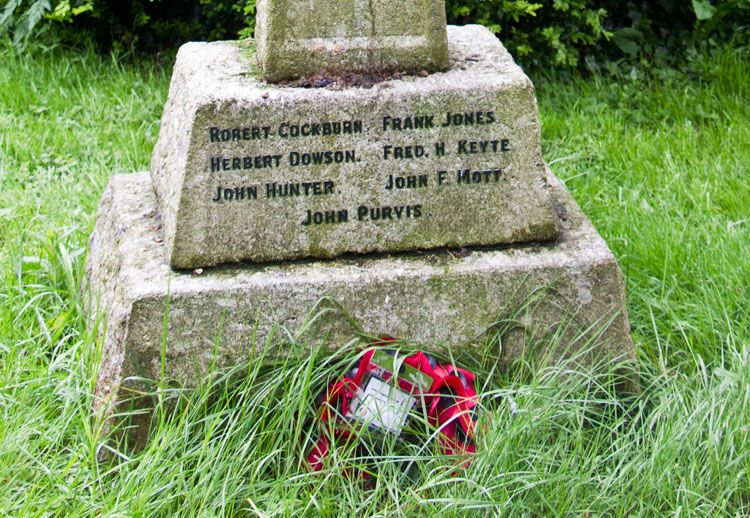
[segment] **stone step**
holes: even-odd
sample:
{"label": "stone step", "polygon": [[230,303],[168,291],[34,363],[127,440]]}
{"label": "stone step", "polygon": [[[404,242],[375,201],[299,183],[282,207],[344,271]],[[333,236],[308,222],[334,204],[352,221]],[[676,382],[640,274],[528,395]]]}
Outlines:
{"label": "stone step", "polygon": [[256,358],[267,346],[269,354],[285,355],[289,337],[302,332],[309,316],[327,310],[306,335],[312,345],[325,338],[329,348],[338,348],[358,337],[360,331],[371,336],[394,336],[424,348],[474,349],[481,355],[487,332],[502,321],[507,328],[500,348],[489,353],[503,368],[522,358],[527,362],[547,356],[552,363],[583,348],[594,347],[589,357],[634,360],[635,355],[629,331],[622,276],[614,256],[565,189],[549,172],[547,178],[561,225],[560,239],[551,244],[405,254],[205,269],[194,272],[175,272],[168,266],[155,193],[148,173],[113,176],[102,198],[86,264],[86,312],[104,335],[101,365],[98,372],[96,409],[111,414],[118,399],[128,399],[142,388],[131,377],[160,378],[163,343],[165,380],[193,387],[210,369],[230,366],[249,358],[254,346]]}

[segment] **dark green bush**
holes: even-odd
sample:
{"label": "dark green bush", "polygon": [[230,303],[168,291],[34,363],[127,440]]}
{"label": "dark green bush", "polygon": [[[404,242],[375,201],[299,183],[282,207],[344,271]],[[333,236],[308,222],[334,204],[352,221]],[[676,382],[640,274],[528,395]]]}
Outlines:
{"label": "dark green bush", "polygon": [[550,2],[529,2],[525,0],[447,0],[446,9],[450,23],[481,23],[495,32],[519,61],[527,67],[569,68],[587,65],[592,68],[603,61],[622,58],[646,60],[659,66],[681,59],[688,47],[705,43],[731,43],[737,46],[748,46],[750,30],[750,0],[726,0],[718,2],[710,0],[662,0],[658,2],[605,0],[554,0]]}
{"label": "dark green bush", "polygon": [[612,36],[604,27],[604,21],[607,11],[599,6],[600,2],[593,0],[556,0],[551,3],[531,3],[524,0],[448,0],[446,7],[449,22],[461,24],[468,23],[481,23],[499,35],[509,49],[518,59],[529,64],[546,64],[550,63],[563,67],[576,67],[586,47],[590,47]]}
{"label": "dark green bush", "polygon": [[104,49],[127,47],[150,52],[173,48],[186,41],[228,39],[251,35],[254,28],[255,0],[16,0],[6,0],[0,19],[0,35],[4,32],[11,33],[15,46],[23,47],[30,37],[41,35],[45,29],[51,29],[55,38],[62,40],[92,39]]}
{"label": "dark green bush", "polygon": [[[536,2],[527,0],[445,0],[449,24],[481,23],[496,33],[519,61],[526,67],[567,68],[585,67],[596,68],[613,59],[666,66],[685,56],[686,49],[696,46],[730,42],[736,46],[748,46],[750,30],[750,0],[662,0],[658,2],[603,0],[558,0]],[[58,41],[95,40],[102,49],[129,48],[150,52],[173,49],[184,41],[226,39],[253,35],[256,0],[6,0],[0,11],[0,34],[10,33],[17,48],[23,47],[29,38],[42,36]]]}

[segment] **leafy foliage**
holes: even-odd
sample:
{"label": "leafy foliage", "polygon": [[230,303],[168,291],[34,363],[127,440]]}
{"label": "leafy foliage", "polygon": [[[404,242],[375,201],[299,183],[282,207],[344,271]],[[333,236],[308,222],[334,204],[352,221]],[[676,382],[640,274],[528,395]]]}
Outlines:
{"label": "leafy foliage", "polygon": [[607,11],[597,6],[601,3],[589,0],[554,0],[552,4],[530,3],[525,0],[447,0],[447,13],[450,23],[481,23],[499,35],[514,55],[523,61],[533,64],[550,63],[563,67],[574,67],[578,65],[583,48],[594,45],[602,40],[610,37],[611,33],[604,29],[603,24]]}
{"label": "leafy foliage", "polygon": [[[685,56],[685,50],[693,46],[729,42],[737,46],[750,45],[750,0],[664,0],[659,2],[602,0],[554,0],[546,2],[529,0],[446,0],[446,11],[449,23],[480,23],[495,32],[518,60],[527,68],[601,68],[601,63],[622,58],[634,63],[646,61],[660,66],[673,65]],[[252,36],[255,26],[256,0],[124,0],[6,0],[0,16],[0,33],[11,33],[15,48],[24,47],[30,37],[45,34],[54,41],[79,41],[93,38],[105,50],[131,48],[149,52],[163,52],[189,40],[213,40]]]}

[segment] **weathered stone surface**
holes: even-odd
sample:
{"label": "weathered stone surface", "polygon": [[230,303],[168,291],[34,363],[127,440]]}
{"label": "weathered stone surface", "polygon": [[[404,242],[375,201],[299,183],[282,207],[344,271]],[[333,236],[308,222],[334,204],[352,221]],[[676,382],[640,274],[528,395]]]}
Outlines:
{"label": "weathered stone surface", "polygon": [[[89,247],[86,270],[89,290],[86,310],[93,321],[106,309],[106,332],[97,386],[98,408],[118,392],[134,385],[125,379],[134,375],[159,379],[164,319],[169,301],[164,377],[192,385],[213,366],[228,366],[248,358],[254,342],[256,354],[267,345],[283,355],[284,329],[293,335],[300,331],[306,316],[322,303],[342,308],[329,313],[314,327],[316,336],[328,335],[328,346],[339,347],[357,335],[344,314],[349,314],[369,336],[392,335],[428,349],[440,345],[458,348],[481,344],[490,325],[503,320],[509,323],[498,358],[504,366],[523,356],[529,361],[534,347],[538,354],[548,353],[548,338],[557,332],[570,353],[593,340],[603,356],[634,359],[634,350],[629,330],[622,277],[614,256],[564,188],[549,171],[548,181],[555,208],[561,219],[561,233],[556,243],[468,251],[454,255],[443,252],[298,263],[205,269],[200,275],[170,270],[160,232],[156,197],[147,173],[113,176],[103,196]],[[552,350],[553,359],[564,353]]]}
{"label": "weathered stone surface", "polygon": [[448,72],[381,82],[372,89],[281,88],[261,82],[252,58],[252,46],[246,42],[188,43],[178,54],[158,142],[153,153],[151,173],[163,214],[167,258],[173,268],[192,268],[244,261],[261,262],[306,257],[332,258],[347,252],[361,253],[553,240],[557,235],[557,219],[546,192],[536,103],[532,85],[492,33],[481,26],[449,27],[452,66]]}
{"label": "weathered stone surface", "polygon": [[258,60],[266,80],[275,81],[297,77],[308,77],[320,71],[333,74],[381,69],[401,71],[440,70],[448,66],[448,51],[444,0],[357,0],[353,1],[325,0],[258,0],[256,38],[258,46]]}

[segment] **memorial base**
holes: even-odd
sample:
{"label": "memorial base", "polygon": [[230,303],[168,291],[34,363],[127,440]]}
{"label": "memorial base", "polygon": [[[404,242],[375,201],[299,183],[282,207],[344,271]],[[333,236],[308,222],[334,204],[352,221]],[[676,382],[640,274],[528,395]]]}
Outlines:
{"label": "memorial base", "polygon": [[425,349],[483,347],[488,331],[502,323],[504,334],[494,353],[503,368],[522,356],[545,355],[552,361],[595,343],[594,355],[630,360],[635,358],[625,305],[625,293],[621,272],[610,250],[563,186],[548,170],[548,183],[560,223],[561,235],[555,243],[494,248],[426,251],[396,255],[352,256],[332,260],[235,265],[192,271],[173,271],[167,264],[156,196],[148,172],[113,176],[103,196],[90,242],[86,268],[86,308],[90,319],[103,335],[103,347],[96,388],[96,411],[111,414],[117,402],[128,398],[136,376],[156,380],[162,377],[192,387],[210,370],[248,360],[252,349],[257,357],[262,348],[280,356],[289,352],[289,337],[301,332],[311,316],[329,307],[305,333],[307,345],[324,341],[329,348],[341,347],[362,333],[372,336],[393,336]]}

